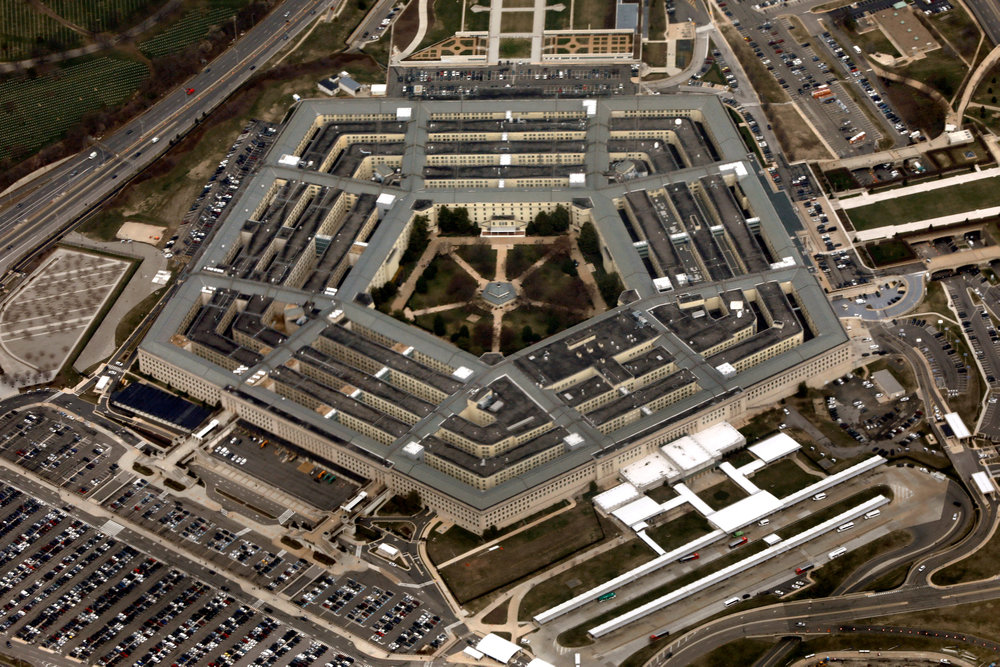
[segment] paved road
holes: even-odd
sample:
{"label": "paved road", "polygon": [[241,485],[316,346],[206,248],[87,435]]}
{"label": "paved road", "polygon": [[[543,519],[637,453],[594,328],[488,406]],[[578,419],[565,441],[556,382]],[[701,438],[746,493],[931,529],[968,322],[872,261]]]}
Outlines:
{"label": "paved road", "polygon": [[[0,273],[4,272],[40,243],[46,241],[91,209],[168,149],[170,140],[188,131],[203,114],[209,113],[249,78],[256,67],[263,64],[315,18],[315,14],[331,5],[336,0],[287,0],[197,75],[171,92],[146,112],[94,146],[83,151],[34,181],[35,191],[18,199],[6,196],[0,205]],[[89,159],[92,150],[96,150],[96,158]],[[161,140],[152,143],[154,136]]]}
{"label": "paved road", "polygon": [[971,9],[982,28],[994,44],[1000,44],[1000,7],[995,0],[967,0],[966,4]]}

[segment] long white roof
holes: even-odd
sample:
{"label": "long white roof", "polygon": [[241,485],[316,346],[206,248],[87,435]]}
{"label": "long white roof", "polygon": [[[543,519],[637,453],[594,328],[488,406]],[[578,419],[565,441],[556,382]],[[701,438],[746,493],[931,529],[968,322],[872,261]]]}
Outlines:
{"label": "long white roof", "polygon": [[972,474],[972,480],[984,495],[996,493],[996,489],[993,484],[991,477],[985,472],[981,471]]}
{"label": "long white roof", "polygon": [[708,516],[709,522],[724,532],[731,533],[772,513],[782,508],[782,502],[770,493],[762,491],[740,500]]}
{"label": "long white roof", "polygon": [[721,422],[693,434],[692,438],[704,449],[715,456],[721,455],[746,444],[746,438],[728,422]]}
{"label": "long white roof", "polygon": [[504,664],[506,664],[521,650],[517,645],[495,634],[492,633],[487,635],[477,643],[476,649],[487,656]]}
{"label": "long white roof", "polygon": [[756,444],[749,446],[748,450],[757,457],[766,463],[769,463],[797,450],[802,446],[785,433],[781,432]]}
{"label": "long white roof", "polygon": [[604,512],[609,513],[615,510],[629,502],[637,499],[640,495],[635,486],[629,483],[623,483],[601,493],[594,497],[593,501],[596,506]]}
{"label": "long white roof", "polygon": [[712,455],[707,451],[691,436],[684,436],[661,447],[663,454],[682,472],[694,471],[714,460]]}
{"label": "long white roof", "polygon": [[962,439],[971,437],[971,433],[966,426],[959,415],[955,412],[945,413],[944,417],[948,425],[953,432],[956,438]]}
{"label": "long white roof", "polygon": [[644,495],[638,499],[614,511],[613,515],[627,525],[631,526],[657,514],[662,511],[661,505],[654,500]]}

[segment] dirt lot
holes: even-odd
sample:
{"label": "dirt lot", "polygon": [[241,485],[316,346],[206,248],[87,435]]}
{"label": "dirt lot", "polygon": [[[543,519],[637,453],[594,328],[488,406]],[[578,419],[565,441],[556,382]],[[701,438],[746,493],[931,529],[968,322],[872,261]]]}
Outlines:
{"label": "dirt lot", "polygon": [[802,117],[796,109],[790,104],[781,105],[765,105],[765,113],[771,121],[772,127],[790,162],[801,160],[823,160],[835,157],[826,149],[809,126],[804,122]]}

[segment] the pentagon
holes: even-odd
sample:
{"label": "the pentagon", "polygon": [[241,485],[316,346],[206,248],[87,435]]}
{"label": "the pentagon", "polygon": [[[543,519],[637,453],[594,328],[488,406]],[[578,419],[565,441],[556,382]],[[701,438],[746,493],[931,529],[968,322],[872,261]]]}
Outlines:
{"label": "the pentagon", "polygon": [[[443,516],[475,531],[510,523],[584,489],[616,479],[619,469],[686,433],[741,416],[791,393],[800,382],[821,382],[850,368],[845,334],[789,235],[798,223],[786,200],[770,195],[722,105],[708,96],[653,96],[602,100],[413,103],[387,99],[307,101],[299,104],[247,189],[234,203],[188,279],[179,286],[140,347],[140,370],[325,460],[404,493],[416,488],[425,502]],[[434,235],[441,207],[464,208],[486,244],[502,244],[524,235],[532,218],[561,206],[570,212],[571,232],[591,222],[599,233],[601,267],[580,267],[618,273],[624,286],[617,306],[505,357],[493,351],[477,357],[445,340],[373,308],[372,292],[398,277],[414,223],[421,215]],[[507,289],[491,285],[483,297],[504,300]]]}

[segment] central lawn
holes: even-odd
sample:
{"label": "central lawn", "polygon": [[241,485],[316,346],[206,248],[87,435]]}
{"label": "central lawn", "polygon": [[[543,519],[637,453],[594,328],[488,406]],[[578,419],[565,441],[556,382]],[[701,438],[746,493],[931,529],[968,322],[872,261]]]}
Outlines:
{"label": "central lawn", "polygon": [[[450,303],[460,303],[469,301],[475,293],[477,285],[474,279],[470,276],[448,255],[439,254],[435,257],[424,271],[421,277],[426,284],[426,290],[422,293],[416,288],[407,305],[414,310]],[[429,270],[433,277],[427,278]]]}
{"label": "central lawn", "polygon": [[[565,255],[557,254],[544,263],[522,281],[523,294],[529,299],[552,304],[575,310],[584,311],[591,306],[589,293],[578,275],[570,275],[561,268],[563,263],[571,260]],[[568,268],[575,270],[572,266]]]}
{"label": "central lawn", "polygon": [[441,569],[440,574],[461,605],[543,569],[567,557],[571,556],[608,537],[613,529],[608,525],[607,531],[590,504],[579,504],[572,508],[500,542],[499,549],[482,551]]}
{"label": "central lawn", "polygon": [[587,560],[534,586],[523,598],[518,613],[519,621],[529,621],[537,613],[551,608],[591,588],[620,575],[653,559],[656,554],[641,540],[636,538]]}
{"label": "central lawn", "polygon": [[863,230],[884,226],[901,224],[998,205],[997,191],[1000,186],[1000,177],[993,177],[972,182],[884,201],[846,211],[856,230]]}
{"label": "central lawn", "polygon": [[495,275],[497,258],[497,251],[485,243],[475,243],[477,244],[457,246],[455,252],[463,259],[486,280],[493,280]]}
{"label": "central lawn", "polygon": [[770,492],[777,498],[783,498],[820,480],[822,478],[808,473],[804,470],[791,459],[787,458],[766,466],[752,475],[749,479],[762,490]]}
{"label": "central lawn", "polygon": [[748,496],[746,492],[734,482],[727,477],[723,481],[697,494],[701,499],[713,509],[718,511]]}
{"label": "central lawn", "polygon": [[506,261],[506,280],[512,280],[519,277],[535,262],[547,253],[552,247],[548,245],[522,244],[518,244],[508,251]]}

